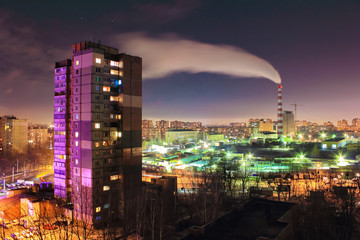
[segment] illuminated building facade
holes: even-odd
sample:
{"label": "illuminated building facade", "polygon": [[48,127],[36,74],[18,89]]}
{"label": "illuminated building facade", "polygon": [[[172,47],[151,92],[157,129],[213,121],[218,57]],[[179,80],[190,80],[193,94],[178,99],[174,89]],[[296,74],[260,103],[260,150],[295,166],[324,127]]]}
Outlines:
{"label": "illuminated building facade", "polygon": [[252,134],[262,132],[273,132],[274,130],[274,125],[272,120],[270,119],[249,119],[249,133]]}
{"label": "illuminated building facade", "polygon": [[184,122],[183,125],[184,128],[189,129],[196,130],[200,130],[202,127],[202,123],[200,122]]}
{"label": "illuminated building facade", "polygon": [[161,120],[160,121],[156,121],[156,127],[159,131],[160,132],[160,136],[161,140],[165,139],[165,133],[169,128],[170,124],[169,126],[169,121]]}
{"label": "illuminated building facade", "polygon": [[142,120],[142,136],[143,140],[154,140],[155,138],[155,129],[152,120]]}
{"label": "illuminated building facade", "polygon": [[[56,63],[55,75],[55,112],[54,116],[55,130],[55,154],[54,169],[56,175],[54,179],[55,187],[55,196],[73,202],[75,218],[89,221],[96,225],[102,225],[124,216],[124,211],[129,209],[129,204],[137,195],[141,187],[141,157],[142,82],[142,62],[141,58],[119,53],[117,49],[92,42],[82,42],[72,46],[72,59]],[[65,87],[60,91],[56,89],[57,82],[66,79]]]}
{"label": "illuminated building facade", "polygon": [[175,144],[193,142],[197,142],[199,139],[199,131],[187,129],[174,129],[166,131],[165,136],[165,142],[168,144]]}
{"label": "illuminated building facade", "polygon": [[283,134],[286,136],[292,136],[295,132],[295,126],[294,115],[292,111],[283,111]]}
{"label": "illuminated building facade", "polygon": [[13,116],[2,116],[0,119],[0,156],[4,153],[17,153],[26,154],[28,150],[28,121],[24,119],[18,119]]}
{"label": "illuminated building facade", "polygon": [[347,120],[343,119],[344,120],[339,120],[337,123],[337,127],[339,131],[349,130],[349,125]]}
{"label": "illuminated building facade", "polygon": [[70,168],[70,98],[71,88],[70,84],[71,80],[71,69],[72,63],[70,59],[55,63],[54,92],[54,168],[54,194],[59,198],[65,199],[67,201],[71,201]]}
{"label": "illuminated building facade", "polygon": [[175,121],[171,121],[170,124],[170,128],[175,129],[183,129],[184,127],[184,122],[176,120]]}
{"label": "illuminated building facade", "polygon": [[28,131],[29,147],[32,148],[50,147],[50,145],[47,145],[50,143],[49,134],[49,128],[48,126],[40,125],[31,125],[30,127],[29,125]]}

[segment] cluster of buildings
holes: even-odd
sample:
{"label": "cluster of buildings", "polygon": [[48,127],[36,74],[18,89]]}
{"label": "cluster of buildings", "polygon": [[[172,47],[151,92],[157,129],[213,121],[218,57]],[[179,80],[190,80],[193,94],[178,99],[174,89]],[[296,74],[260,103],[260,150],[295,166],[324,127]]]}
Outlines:
{"label": "cluster of buildings", "polygon": [[[233,122],[228,125],[230,126],[207,126],[199,122],[166,121],[164,120],[159,121],[145,120],[142,121],[142,137],[143,141],[149,141],[155,143],[175,143],[180,141],[174,141],[174,138],[178,140],[185,139],[196,139],[205,140],[209,138],[208,136],[216,134],[222,134],[225,138],[232,139],[232,138],[239,139],[249,138],[252,139],[265,139],[269,138],[273,139],[278,138],[277,126],[277,122],[270,119],[251,118],[248,122]],[[334,133],[341,132],[345,132],[349,134],[356,134],[360,127],[360,119],[356,118],[352,120],[352,125],[348,124],[347,120],[339,120],[336,127],[332,122],[328,121],[321,124],[309,122],[304,120],[300,121],[295,119],[292,111],[282,111],[282,132],[284,137],[288,137],[313,140],[317,137],[319,141],[331,137]]]}
{"label": "cluster of buildings", "polygon": [[176,120],[174,121],[168,121],[164,120],[156,121],[155,123],[151,120],[142,120],[142,139],[145,140],[149,140],[161,142],[162,140],[163,142],[166,137],[166,132],[167,132],[172,129],[181,129],[198,131],[202,129],[202,123],[200,122],[185,122]]}
{"label": "cluster of buildings", "polygon": [[51,148],[53,143],[52,144],[53,134],[53,127],[46,125],[38,125],[29,123],[26,119],[19,119],[14,116],[0,116],[0,156],[7,154],[15,154],[13,153],[26,154],[29,149],[44,148]]}
{"label": "cluster of buildings", "polygon": [[[230,126],[205,126],[200,122],[185,122],[176,120],[174,121],[167,121],[163,120],[154,122],[151,120],[142,120],[142,136],[143,140],[158,143],[164,142],[168,144],[190,139],[199,140],[197,139],[207,140],[212,139],[214,135],[223,135],[223,137],[232,138],[258,138],[266,133],[270,133],[276,137],[277,137],[277,122],[270,119],[249,119],[249,123],[241,122],[236,122],[230,123]],[[283,111],[283,131],[284,135],[293,135],[295,131],[294,114],[290,111]]]}

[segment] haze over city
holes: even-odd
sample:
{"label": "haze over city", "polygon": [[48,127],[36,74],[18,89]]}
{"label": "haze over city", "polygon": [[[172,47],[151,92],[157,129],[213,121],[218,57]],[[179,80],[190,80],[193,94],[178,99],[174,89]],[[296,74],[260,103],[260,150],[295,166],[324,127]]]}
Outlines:
{"label": "haze over city", "polygon": [[[200,121],[212,124],[225,124],[236,121],[245,121],[249,118],[255,117],[276,119],[276,84],[268,79],[271,74],[249,73],[234,73],[247,65],[240,58],[232,57],[225,49],[236,49],[232,52],[246,53],[268,63],[278,72],[283,82],[284,110],[292,110],[294,101],[304,106],[299,107],[297,119],[322,123],[329,120],[335,122],[340,119],[351,119],[357,117],[355,110],[360,99],[358,93],[360,72],[358,65],[360,34],[358,30],[360,4],[352,1],[224,1],[176,1],[151,2],[109,1],[100,5],[94,1],[88,1],[85,9],[80,2],[62,1],[60,5],[49,1],[2,1],[0,13],[0,50],[2,58],[0,69],[0,114],[11,114],[39,123],[51,123],[53,116],[53,78],[54,62],[65,58],[72,43],[87,40],[93,40],[112,45],[127,53],[142,56],[144,65],[143,92],[143,119],[177,119],[185,121]],[[204,56],[198,55],[185,57],[186,47],[211,46],[223,53]],[[162,43],[187,41],[188,45],[179,44],[166,56],[166,52],[154,45],[154,41]],[[155,62],[154,53],[157,58],[163,56],[162,63],[169,62],[159,69]],[[140,51],[134,42],[139,36],[144,49]],[[224,70],[223,65],[231,66]]]}

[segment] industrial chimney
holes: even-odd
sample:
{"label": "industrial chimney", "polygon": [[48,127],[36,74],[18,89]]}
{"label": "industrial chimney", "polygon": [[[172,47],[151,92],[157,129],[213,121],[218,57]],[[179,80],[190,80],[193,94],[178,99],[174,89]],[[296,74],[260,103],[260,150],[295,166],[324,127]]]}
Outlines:
{"label": "industrial chimney", "polygon": [[283,119],[282,102],[282,86],[281,83],[278,87],[278,96],[277,113],[277,132],[278,136],[282,141],[283,133]]}

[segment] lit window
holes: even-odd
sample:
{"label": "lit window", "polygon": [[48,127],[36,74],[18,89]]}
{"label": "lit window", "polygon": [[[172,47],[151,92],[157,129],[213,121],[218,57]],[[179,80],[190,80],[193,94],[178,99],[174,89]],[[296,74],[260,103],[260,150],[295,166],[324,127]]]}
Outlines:
{"label": "lit window", "polygon": [[99,82],[100,82],[100,77],[96,77],[96,81]]}
{"label": "lit window", "polygon": [[101,59],[100,58],[96,58],[96,63],[101,64]]}
{"label": "lit window", "polygon": [[103,186],[103,191],[109,191],[110,190],[110,186]]}
{"label": "lit window", "polygon": [[95,128],[98,129],[99,129],[101,125],[99,124],[101,123],[95,123]]}
{"label": "lit window", "polygon": [[79,61],[77,59],[76,63],[77,67],[79,65]]}
{"label": "lit window", "polygon": [[117,114],[116,117],[116,119],[120,120],[121,119],[121,115],[119,114]]}
{"label": "lit window", "polygon": [[78,146],[78,141],[75,141],[75,146]]}
{"label": "lit window", "polygon": [[118,180],[119,179],[119,175],[114,175],[110,176],[110,181]]}
{"label": "lit window", "polygon": [[123,68],[123,62],[121,60],[119,63],[119,67],[122,68]]}
{"label": "lit window", "polygon": [[78,164],[78,159],[75,159],[75,164]]}
{"label": "lit window", "polygon": [[103,86],[103,91],[106,92],[110,92],[110,87],[107,86]]}
{"label": "lit window", "polygon": [[121,137],[122,136],[122,132],[118,132],[118,137]]}
{"label": "lit window", "polygon": [[104,208],[106,209],[110,207],[110,204],[108,203],[106,204],[104,204]]}
{"label": "lit window", "polygon": [[110,118],[113,119],[114,119],[114,114],[110,114]]}
{"label": "lit window", "polygon": [[110,61],[110,65],[113,66],[118,67],[119,66],[119,62],[114,61]]}
{"label": "lit window", "polygon": [[336,149],[336,144],[332,144],[332,149]]}
{"label": "lit window", "polygon": [[95,142],[95,147],[99,147],[100,145],[100,143],[99,142]]}
{"label": "lit window", "polygon": [[119,76],[123,76],[123,71],[119,71],[119,75],[118,73]]}
{"label": "lit window", "polygon": [[99,91],[100,89],[100,87],[98,86],[96,86],[96,91]]}
{"label": "lit window", "polygon": [[322,144],[322,148],[325,149],[327,148],[327,145],[326,144]]}
{"label": "lit window", "polygon": [[96,211],[97,213],[101,211],[101,207],[96,207]]}
{"label": "lit window", "polygon": [[119,101],[119,97],[114,96],[110,96],[110,101]]}
{"label": "lit window", "polygon": [[122,85],[122,80],[118,80],[118,84],[119,86]]}
{"label": "lit window", "polygon": [[119,71],[117,70],[111,69],[110,72],[112,75],[119,75]]}
{"label": "lit window", "polygon": [[75,132],[75,137],[78,138],[79,136],[79,132]]}
{"label": "lit window", "polygon": [[77,113],[75,116],[76,119],[79,119],[79,115]]}

